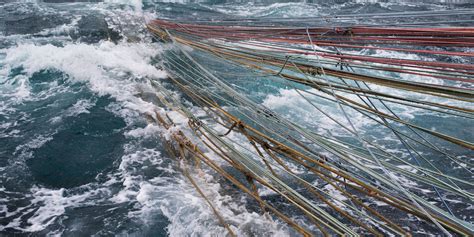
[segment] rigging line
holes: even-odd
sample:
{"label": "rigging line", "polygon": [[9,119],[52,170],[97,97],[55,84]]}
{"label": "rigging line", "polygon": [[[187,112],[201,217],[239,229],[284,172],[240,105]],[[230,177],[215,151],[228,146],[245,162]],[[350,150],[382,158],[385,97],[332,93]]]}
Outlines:
{"label": "rigging line", "polygon": [[[406,150],[413,159],[414,159],[418,166],[422,167],[422,166],[418,159],[413,155],[412,151],[413,147],[409,145],[406,141],[402,139],[400,135],[395,132],[393,127],[389,124],[387,120],[381,116],[378,116],[392,131],[394,134],[400,141]],[[432,185],[432,187],[436,192],[438,196],[451,215],[454,216],[453,212],[439,192],[438,188]],[[372,107],[377,111],[378,111],[377,107],[375,106],[368,96],[367,99]],[[379,100],[392,114],[398,118],[400,118],[395,114],[394,114],[392,110],[383,103],[384,102]],[[439,171],[435,166],[428,161],[429,164],[438,171]],[[414,152],[419,155],[426,161],[426,159],[417,152],[415,150]],[[364,82],[363,82],[369,90],[370,89],[368,85]],[[369,106],[363,99],[359,96],[360,99]],[[360,86],[359,84],[356,80],[356,84],[359,88]],[[453,183],[453,185],[457,186],[457,185]],[[349,64],[347,67],[350,68]],[[353,71],[355,70],[351,68]],[[344,81],[342,78],[340,79]],[[410,147],[411,149],[408,148]]]}
{"label": "rigging line", "polygon": [[[323,99],[324,99],[335,102],[336,101],[329,98],[327,98],[323,96],[315,94],[305,90],[302,90],[306,93],[310,93],[309,94],[317,96]],[[351,107],[352,109],[353,107],[352,105],[344,104]],[[294,86],[292,87],[295,89],[296,89]],[[289,85],[288,83],[285,85]],[[358,110],[355,108],[354,108],[354,109]],[[363,114],[365,114],[364,112]],[[370,119],[370,116],[369,117]]]}
{"label": "rigging line", "polygon": [[[409,128],[409,130],[416,134],[419,137],[425,142],[430,145],[431,148],[439,152],[449,158],[461,167],[468,171],[468,172],[472,174],[472,171],[471,171],[463,166],[463,165],[459,163],[456,158],[449,154],[443,151],[439,148],[433,144],[423,136],[417,131],[411,127],[406,125],[405,126]],[[383,101],[380,101],[385,108],[391,113],[392,113],[395,118],[400,119],[400,117],[393,112]],[[370,90],[372,89],[364,82],[363,82],[366,87]],[[416,160],[415,158],[416,162],[419,162]],[[431,164],[432,163],[428,162],[429,163]]]}
{"label": "rigging line", "polygon": [[[360,137],[355,127],[349,118],[347,114],[340,103],[340,102],[333,89],[329,81],[327,82],[330,86],[331,91],[334,97],[338,102],[339,107],[343,113],[353,130],[356,134],[357,137],[366,148],[369,152],[372,157],[377,163],[387,176],[389,176],[394,182],[397,187],[429,218],[434,224],[448,236],[452,236],[444,227],[440,225],[438,221],[433,218],[406,190],[401,185],[398,180],[398,178],[393,175],[387,170],[384,167],[371,151],[370,147],[368,147],[366,143]],[[306,31],[311,44],[313,49],[315,48],[315,47],[311,38],[309,34],[308,28],[307,27]],[[323,73],[325,74],[324,69],[321,67]]]}
{"label": "rigging line", "polygon": [[[413,154],[411,150],[412,149],[418,155],[439,172],[440,172],[439,169],[430,162],[420,154],[414,150],[412,146],[408,144],[405,140],[403,140],[399,134],[395,132],[394,128],[392,127],[384,117],[377,115],[392,131],[400,141],[408,152],[410,156],[414,159],[418,166],[422,167],[420,162],[419,161]],[[437,187],[432,185],[432,187],[435,191],[442,202],[443,204],[452,216],[455,216],[450,208],[444,199],[441,195]],[[383,104],[382,105],[392,113],[396,118],[400,119],[383,101],[379,100],[378,101]],[[366,97],[372,107],[377,111],[378,111],[376,105],[372,102],[370,98]],[[348,64],[346,64],[346,67],[351,70],[354,71],[354,69]],[[370,105],[358,95],[358,96],[365,104],[369,106]],[[365,82],[361,82],[367,87],[367,89],[371,90],[371,89]],[[359,84],[359,82],[355,81],[357,87],[361,88]],[[449,180],[453,185],[457,187],[457,185],[449,179]],[[337,47],[333,47],[337,50],[337,52],[342,54],[338,49]],[[340,78],[345,84],[347,84],[344,79]],[[413,130],[413,129],[409,127],[409,129]],[[409,146],[411,149],[407,148]],[[421,136],[418,134],[417,132],[418,136]],[[341,67],[342,69],[342,64]]]}
{"label": "rigging line", "polygon": [[[365,142],[369,143],[370,145],[372,145],[383,152],[396,159],[397,161],[398,159],[398,158],[393,156],[393,155],[385,151],[381,148],[375,144],[370,143],[368,141]],[[343,125],[338,122],[338,121],[333,119],[332,117],[327,115],[330,119],[334,121],[347,130],[352,133],[355,133]],[[319,108],[313,104],[309,101],[308,101],[311,105],[317,109]],[[372,119],[374,119],[373,118],[360,111],[358,112],[360,112],[366,116],[367,116]],[[324,114],[325,114],[325,111],[318,110]],[[307,97],[306,99],[303,95],[303,99],[304,97],[307,101]],[[353,108],[357,110],[359,109]],[[460,192],[462,191],[458,191],[458,193]],[[351,107],[352,106],[348,105],[349,106]],[[360,157],[358,158],[363,158],[361,157]],[[408,174],[410,174],[409,172]],[[439,179],[438,181],[440,181]]]}
{"label": "rigging line", "polygon": [[[383,125],[382,122],[378,121],[377,121],[370,116],[356,108],[355,108],[351,105],[344,103],[345,105],[350,107],[361,113],[366,116]],[[406,163],[404,161],[381,149],[377,146],[376,146],[378,149],[387,154],[393,159],[400,161],[406,164],[410,165],[412,164]],[[321,98],[329,100],[334,102],[336,101],[325,97],[319,96]],[[311,105],[320,111],[312,102],[308,101]],[[309,100],[304,97],[306,96],[300,95],[307,100]],[[399,131],[395,131],[393,132],[399,133]],[[299,89],[292,87],[296,90],[298,90]],[[309,92],[302,90],[307,93]],[[398,135],[397,133],[396,135]],[[371,145],[373,145],[372,143]]]}
{"label": "rigging line", "polygon": [[[186,52],[182,51],[184,55],[185,55],[199,68],[211,77],[211,79],[217,83],[230,92],[231,92],[237,96],[238,96],[231,88],[224,84],[216,78],[212,78],[213,76],[204,68],[192,59]],[[348,228],[344,225],[326,213],[325,212],[321,212],[318,207],[315,207],[315,210],[320,213],[327,217],[330,222],[336,226],[337,226],[346,232],[350,233],[353,231],[349,228]],[[296,197],[300,200],[305,202],[302,203],[307,203],[306,199],[298,194],[295,193]],[[248,102],[252,105],[254,104],[249,100],[243,97],[239,97],[242,99],[247,102]],[[267,172],[266,176],[268,177],[272,177],[272,175]],[[175,43],[176,42],[172,36],[171,37]],[[262,112],[269,111],[267,110],[263,110]],[[256,168],[260,169],[259,165]],[[285,185],[287,189],[288,187],[287,186]]]}
{"label": "rigging line", "polygon": [[[446,138],[452,140],[453,140],[451,137],[447,137],[446,135],[443,135],[437,134],[444,138]],[[418,129],[422,129],[422,130],[427,132],[431,134],[433,134],[433,132],[429,132],[431,131],[424,129],[420,128]],[[398,121],[396,118],[395,121],[401,122],[403,121]],[[288,76],[285,76],[286,79],[288,79]],[[467,146],[470,146],[470,144],[467,144]],[[391,118],[389,118],[393,120],[395,119]],[[312,80],[308,80],[311,81],[312,83]],[[323,79],[326,80],[328,79]],[[457,139],[454,139],[454,141],[455,140]],[[257,68],[259,68],[258,66]],[[264,70],[263,68],[262,70]],[[411,124],[410,126],[412,126]],[[318,87],[319,89],[319,86]]]}
{"label": "rigging line", "polygon": [[[244,114],[243,115],[251,120],[255,123],[260,125],[261,126],[266,130],[267,130],[261,123],[249,117],[247,116],[249,115]],[[275,135],[280,136],[280,135],[279,133],[275,133],[271,131],[268,131],[274,134]],[[249,111],[254,113],[256,113],[252,110]],[[293,144],[296,145],[298,144]],[[226,100],[225,98],[224,100]],[[293,143],[292,141],[291,143]]]}

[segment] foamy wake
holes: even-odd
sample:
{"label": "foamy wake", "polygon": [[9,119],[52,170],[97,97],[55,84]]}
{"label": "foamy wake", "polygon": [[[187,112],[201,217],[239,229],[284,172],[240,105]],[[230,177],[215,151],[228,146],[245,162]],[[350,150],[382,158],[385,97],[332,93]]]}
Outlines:
{"label": "foamy wake", "polygon": [[[151,103],[143,100],[139,95],[144,91],[153,91],[149,79],[157,80],[166,77],[166,73],[153,65],[152,60],[161,50],[158,44],[146,42],[132,43],[123,42],[116,44],[109,42],[101,42],[95,45],[90,45],[79,43],[68,43],[63,46],[27,44],[20,44],[2,51],[6,55],[1,63],[7,73],[15,69],[21,69],[20,75],[8,80],[20,81],[11,94],[11,98],[21,96],[23,101],[36,99],[28,86],[28,79],[36,73],[44,71],[57,71],[65,74],[69,83],[85,85],[98,96],[111,96],[115,101],[106,108],[123,119],[127,124],[124,134],[129,141],[124,146],[125,154],[121,157],[117,170],[108,176],[108,180],[103,183],[93,183],[70,189],[54,189],[37,186],[32,187],[26,198],[29,204],[12,212],[6,211],[8,216],[19,216],[1,229],[11,228],[31,233],[41,231],[62,220],[68,213],[67,209],[113,203],[132,203],[135,208],[128,213],[129,218],[145,226],[152,226],[156,217],[163,216],[169,219],[168,233],[173,236],[191,235],[216,236],[225,232],[206,203],[180,173],[169,159],[157,148],[144,148],[141,143],[147,141],[153,141],[159,144],[161,140],[162,129],[153,125],[143,126],[143,114],[162,109]],[[204,173],[194,175],[197,181],[235,231],[241,235],[288,235],[286,226],[277,221],[271,220],[245,208],[245,199],[235,200],[229,196],[221,193],[219,182],[212,175]],[[96,100],[80,99],[60,115],[53,118],[50,122],[56,123],[65,117],[74,116],[84,113],[90,113],[89,109],[95,105]],[[31,150],[39,148],[53,137],[49,135],[36,137],[23,146],[18,148],[19,152],[31,154]],[[161,175],[151,175],[141,172],[148,169]],[[120,190],[112,191],[109,186],[121,186]],[[26,221],[25,215],[32,215]]]}

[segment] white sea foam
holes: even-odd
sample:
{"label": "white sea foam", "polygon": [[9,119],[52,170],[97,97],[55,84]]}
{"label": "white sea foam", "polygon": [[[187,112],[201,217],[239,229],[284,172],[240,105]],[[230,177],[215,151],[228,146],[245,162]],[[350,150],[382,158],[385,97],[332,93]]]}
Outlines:
{"label": "white sea foam", "polygon": [[8,79],[7,75],[4,78],[4,83],[0,89],[1,93],[0,98],[10,99],[13,99],[9,102],[20,102],[26,99],[30,98],[30,89],[31,89],[29,81],[27,76],[23,75],[17,75],[12,78]]}
{"label": "white sea foam", "polygon": [[[153,149],[142,149],[127,145],[126,148],[130,153],[124,156],[119,167],[120,171],[116,179],[124,187],[110,199],[116,203],[137,201],[141,206],[138,210],[130,213],[130,217],[138,217],[147,225],[153,224],[153,219],[160,215],[166,216],[170,222],[167,229],[170,236],[192,235],[213,236],[225,233],[225,229],[221,226],[206,202],[196,191],[186,178],[181,175],[175,163],[162,155],[160,151]],[[285,225],[273,220],[269,220],[256,213],[248,211],[245,207],[245,199],[237,199],[220,193],[221,188],[214,174],[208,169],[203,172],[190,171],[200,187],[230,225],[233,230],[241,236],[246,236],[257,234],[284,236],[288,235],[288,229]],[[136,138],[156,138],[156,134],[166,135],[179,129],[183,129],[182,125],[187,123],[187,119],[177,112],[172,112],[167,115],[176,125],[171,131],[166,131],[155,125],[149,125],[144,128],[136,128],[125,133],[129,136]],[[158,176],[153,178],[145,178],[136,167],[157,169],[162,173]]]}
{"label": "white sea foam", "polygon": [[299,3],[275,3],[268,5],[263,5],[255,4],[250,2],[246,4],[236,5],[220,5],[209,7],[213,10],[223,13],[231,15],[235,15],[247,17],[280,17],[284,18],[297,17],[314,17],[319,13],[319,9],[318,5],[313,4]]}
{"label": "white sea foam", "polygon": [[6,50],[6,57],[4,61],[13,67],[22,67],[26,75],[30,76],[34,73],[44,70],[58,70],[68,75],[73,82],[84,82],[88,84],[91,90],[101,95],[110,95],[119,101],[122,101],[124,106],[137,111],[149,111],[152,106],[135,96],[140,85],[146,85],[146,80],[139,84],[139,81],[145,78],[163,78],[167,74],[149,63],[152,57],[160,52],[160,48],[156,45],[144,43],[132,44],[124,43],[118,44],[114,44],[110,42],[102,42],[97,45],[77,44],[68,44],[63,47],[48,45],[40,45],[26,44],[11,48]]}
{"label": "white sea foam", "polygon": [[[87,191],[77,194],[67,194],[65,189],[51,189],[34,186],[24,198],[30,198],[29,205],[19,208],[13,212],[7,212],[5,216],[13,216],[15,215],[19,216],[5,226],[1,226],[0,231],[8,228],[12,228],[26,232],[36,232],[44,229],[55,221],[60,216],[64,214],[67,207],[74,207],[88,205],[92,205],[94,202],[94,196],[108,192],[106,188],[92,189],[88,189]],[[24,215],[31,215],[25,222]],[[21,216],[17,214],[22,213]]]}
{"label": "white sea foam", "polygon": [[133,9],[134,10],[138,12],[142,12],[143,4],[142,0],[105,0],[104,3],[109,4],[121,4],[131,6]]}
{"label": "white sea foam", "polygon": [[44,135],[39,135],[30,139],[29,140],[29,141],[24,144],[19,145],[15,148],[15,152],[12,154],[20,157],[25,158],[29,158],[33,156],[32,150],[36,149],[41,147],[49,141],[53,139],[52,134],[42,134]]}
{"label": "white sea foam", "polygon": [[22,75],[17,75],[13,80],[18,84],[17,89],[12,95],[14,97],[20,100],[26,98],[28,98],[30,95],[30,88],[28,78]]}
{"label": "white sea foam", "polygon": [[156,137],[165,132],[164,130],[165,129],[160,126],[159,126],[152,124],[148,124],[146,127],[142,128],[137,128],[126,132],[125,135],[129,137],[139,138]]}
{"label": "white sea foam", "polygon": [[[153,215],[154,212],[159,212],[166,216],[171,222],[167,229],[170,236],[181,236],[185,235],[200,236],[216,236],[221,235],[227,231],[220,225],[211,209],[202,197],[197,193],[192,185],[188,181],[183,178],[179,179],[170,179],[156,178],[140,184],[140,190],[136,198],[145,207],[138,214],[145,216]],[[283,225],[277,221],[271,220],[254,212],[249,212],[243,204],[238,205],[239,200],[236,200],[227,195],[223,195],[219,193],[220,185],[213,181],[213,177],[209,177],[209,174],[201,173],[201,176],[194,177],[199,186],[233,230],[240,236],[262,235],[283,236],[288,236],[288,229]]]}
{"label": "white sea foam", "polygon": [[93,107],[95,105],[95,101],[94,101],[90,99],[82,99],[80,100],[79,100],[74,104],[63,112],[60,116],[53,117],[50,121],[54,123],[60,122],[63,118],[68,117],[74,117],[78,115],[86,113],[90,113],[89,109]]}
{"label": "white sea foam", "polygon": [[[41,36],[45,36],[50,37],[55,36],[70,36],[72,32],[73,34],[77,28],[77,25],[81,18],[81,16],[77,15],[75,16],[73,16],[73,17],[69,23],[65,23],[55,27],[51,28],[45,29],[37,33],[36,35]],[[63,39],[71,39],[68,37],[66,38]]]}
{"label": "white sea foam", "polygon": [[[88,81],[94,86],[100,87],[99,82],[107,79],[106,73],[107,69],[112,69],[112,72],[117,71],[121,71],[130,73],[137,77],[155,77],[160,78],[165,76],[164,72],[157,69],[149,63],[151,58],[160,52],[159,48],[152,44],[114,44],[110,42],[102,42],[98,45],[76,44],[68,44],[63,47],[48,45],[42,45],[24,44],[6,50],[6,57],[4,62],[10,65],[22,66],[25,72],[30,76],[34,73],[42,70],[51,69],[59,70],[65,72],[73,78],[80,81]],[[99,85],[92,84],[95,82]],[[98,89],[100,91],[105,88]]]}
{"label": "white sea foam", "polygon": [[[274,95],[268,95],[263,102],[263,105],[279,113],[287,118],[287,119],[308,125],[316,129],[318,133],[346,136],[349,134],[344,129],[332,120],[340,121],[346,128],[351,128],[349,123],[337,104],[318,99],[314,96],[306,93],[303,91],[298,92],[296,89],[280,89],[278,94]],[[374,122],[369,121],[360,114],[346,107],[344,110],[356,128],[363,131],[363,128],[374,124]],[[324,112],[330,115],[333,119],[328,117],[310,104],[312,103]],[[309,92],[319,94],[318,90],[310,89]],[[300,95],[302,94],[309,100],[307,100]]]}

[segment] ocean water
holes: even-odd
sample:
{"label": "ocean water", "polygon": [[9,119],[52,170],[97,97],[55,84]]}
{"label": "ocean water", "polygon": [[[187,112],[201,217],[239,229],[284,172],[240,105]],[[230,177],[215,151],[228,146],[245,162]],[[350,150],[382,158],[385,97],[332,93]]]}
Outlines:
{"label": "ocean water", "polygon": [[[154,88],[150,82],[164,80],[167,74],[160,66],[160,55],[167,46],[153,40],[144,27],[146,21],[159,17],[209,18],[214,17],[304,17],[322,14],[372,13],[473,8],[471,1],[347,1],[343,0],[294,2],[282,1],[143,1],[139,0],[71,1],[64,0],[24,1],[7,1],[0,4],[0,235],[54,235],[77,236],[100,235],[155,236],[220,236],[224,231],[205,202],[177,169],[177,164],[165,154],[159,127],[148,124],[145,115],[161,109],[159,105],[145,98]],[[255,208],[255,204],[229,189],[225,183],[204,172],[201,179],[203,189],[242,236],[285,236],[295,234],[279,220],[263,217]],[[249,86],[248,90],[255,99],[269,108],[288,114],[289,118],[307,122],[308,126],[321,133],[337,133],[336,126],[329,121],[312,116],[316,113],[309,108],[300,108],[301,99],[294,90],[276,87],[258,90]],[[414,121],[432,121],[432,126],[437,126],[435,118],[419,111],[398,109],[399,114]],[[472,206],[461,205],[458,200],[452,200],[453,209],[469,221],[473,221]],[[468,140],[474,140],[472,131],[461,129],[447,132]],[[354,117],[355,124],[361,128],[370,126],[362,118]],[[468,121],[448,120],[461,126],[471,126]]]}

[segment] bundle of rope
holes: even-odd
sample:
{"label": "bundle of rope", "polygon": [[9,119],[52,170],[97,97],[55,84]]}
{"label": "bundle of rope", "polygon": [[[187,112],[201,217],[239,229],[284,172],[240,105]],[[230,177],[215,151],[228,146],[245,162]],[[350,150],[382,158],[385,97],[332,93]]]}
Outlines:
{"label": "bundle of rope", "polygon": [[[452,195],[468,204],[474,201],[471,156],[474,145],[471,140],[423,126],[400,116],[392,107],[402,106],[472,123],[474,93],[472,89],[474,68],[472,63],[474,40],[474,27],[398,27],[377,25],[311,26],[303,27],[299,24],[304,20],[244,19],[245,25],[234,20],[191,23],[159,19],[149,22],[147,28],[158,38],[173,45],[163,56],[163,67],[168,71],[171,84],[185,96],[185,101],[178,99],[160,82],[154,82],[158,99],[170,111],[179,112],[188,119],[188,131],[174,129],[172,135],[166,138],[170,155],[185,163],[184,173],[209,204],[223,226],[234,236],[234,230],[201,191],[187,170],[190,164],[200,170],[202,163],[258,202],[263,213],[270,213],[284,221],[296,231],[306,236],[318,233],[325,235],[340,234],[354,235],[363,234],[383,235],[388,234],[410,235],[413,230],[409,226],[410,216],[417,216],[426,226],[432,226],[447,235],[457,234],[473,235],[474,226],[450,208],[445,196]],[[261,84],[270,82],[295,91],[302,101],[350,135],[351,139],[317,131],[265,106],[227,79],[244,78],[247,82]],[[368,137],[356,126],[349,112],[358,114],[386,130],[397,142],[398,149],[404,153],[391,149]],[[259,189],[264,187],[273,191],[306,218],[308,225],[297,223],[289,213],[259,195]],[[173,127],[173,122],[164,111],[150,115],[153,121],[166,128]],[[333,104],[344,117],[340,118],[322,108],[326,103]],[[235,73],[227,74],[212,69],[214,64],[236,69]],[[375,206],[381,203],[398,215],[386,215]],[[407,186],[412,181],[421,187],[430,188],[433,192],[418,192],[416,187]],[[438,16],[447,12],[419,12],[418,17]],[[461,175],[451,175],[440,164],[460,170]],[[228,134],[238,134],[249,143],[245,145]],[[242,176],[231,175],[225,167],[231,167]],[[193,111],[196,105],[203,111],[198,117]],[[385,56],[370,54],[366,51],[382,52]],[[304,175],[295,171],[294,167],[305,170]],[[402,14],[378,17],[407,17]],[[394,56],[399,55],[411,55],[412,59]],[[343,197],[336,197],[328,187]],[[226,128],[223,134],[219,128]]]}

